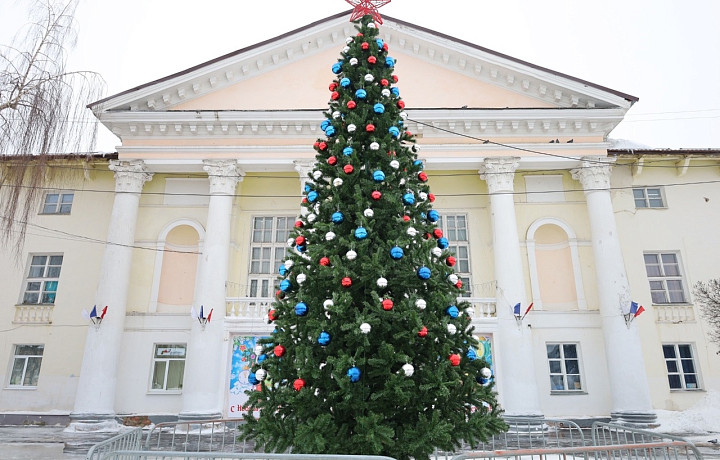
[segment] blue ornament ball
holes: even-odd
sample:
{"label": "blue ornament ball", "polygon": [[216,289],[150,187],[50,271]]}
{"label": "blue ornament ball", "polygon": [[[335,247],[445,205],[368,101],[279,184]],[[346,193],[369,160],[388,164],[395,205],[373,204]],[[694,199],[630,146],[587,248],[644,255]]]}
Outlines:
{"label": "blue ornament ball", "polygon": [[446,310],[447,314],[452,318],[457,318],[459,314],[459,311],[457,307],[453,305],[450,305]]}
{"label": "blue ornament ball", "polygon": [[307,182],[305,186],[304,185],[304,190],[306,193],[310,191],[311,190],[313,189],[311,187]]}
{"label": "blue ornament ball", "polygon": [[442,249],[446,249],[448,247],[449,243],[449,242],[446,237],[442,237],[437,240],[437,246]]}
{"label": "blue ornament ball", "polygon": [[398,87],[392,87],[391,89],[391,93],[397,97],[399,97],[400,96],[400,92]]}
{"label": "blue ornament ball", "polygon": [[377,40],[376,38],[376,42],[379,49],[382,49],[384,44],[383,40],[378,38]]}
{"label": "blue ornament ball", "polygon": [[367,230],[363,227],[358,227],[355,231],[354,233],[356,238],[361,240],[366,238],[368,235],[368,234]]}
{"label": "blue ornament ball", "polygon": [[358,89],[355,93],[356,98],[361,99],[365,99],[367,95],[367,92],[363,89]]}
{"label": "blue ornament ball", "polygon": [[332,72],[336,74],[338,74],[341,72],[342,68],[342,62],[338,62],[332,65]]}
{"label": "blue ornament ball", "polygon": [[331,339],[331,338],[330,334],[324,331],[322,332],[321,332],[318,338],[318,343],[323,346],[328,345]]}
{"label": "blue ornament ball", "polygon": [[349,146],[348,146],[343,149],[343,153],[345,156],[349,156],[353,154],[353,148]]}
{"label": "blue ornament ball", "polygon": [[385,180],[385,176],[384,172],[380,170],[377,170],[373,172],[373,179],[377,182],[381,182]]}
{"label": "blue ornament ball", "polygon": [[476,351],[472,348],[469,348],[466,354],[467,358],[471,360],[472,361],[477,359],[477,355]]}
{"label": "blue ornament ball", "polygon": [[356,367],[351,367],[353,368],[348,369],[347,374],[348,377],[350,377],[350,381],[353,382],[358,382],[360,379],[361,372],[359,371],[361,370]]}
{"label": "blue ornament ball", "polygon": [[248,376],[248,382],[252,385],[256,385],[260,383],[260,382],[257,378],[255,373],[253,372],[251,372]]}
{"label": "blue ornament ball", "polygon": [[391,57],[388,56],[385,61],[386,66],[390,68],[393,68],[395,64],[395,59]]}
{"label": "blue ornament ball", "polygon": [[340,86],[342,86],[344,88],[350,86],[351,82],[349,78],[345,77],[340,80]]}
{"label": "blue ornament ball", "polygon": [[307,194],[307,198],[310,203],[311,201],[311,203],[316,201],[318,197],[318,193],[315,191],[311,191]]}
{"label": "blue ornament ball", "polygon": [[400,134],[400,130],[395,126],[393,126],[389,128],[388,131],[393,137],[399,137]]}
{"label": "blue ornament ball", "polygon": [[383,104],[378,103],[376,104],[375,104],[373,108],[374,112],[378,114],[382,114],[385,112],[385,108]]}
{"label": "blue ornament ball", "polygon": [[476,382],[480,384],[485,385],[489,382],[489,379],[485,378],[480,374],[479,373],[476,377]]}
{"label": "blue ornament ball", "polygon": [[394,246],[390,251],[390,254],[393,259],[397,260],[401,259],[404,255],[404,253],[403,249],[398,246]]}
{"label": "blue ornament ball", "polygon": [[257,361],[260,363],[266,360],[267,358],[268,357],[264,354],[262,354],[258,356]]}
{"label": "blue ornament ball", "polygon": [[329,119],[328,121],[327,119],[322,121],[320,126],[323,131],[327,130],[326,129],[330,124]]}
{"label": "blue ornament ball", "polygon": [[295,247],[298,252],[304,252],[307,248],[307,246],[305,245],[299,245]]}
{"label": "blue ornament ball", "polygon": [[329,137],[334,135],[336,132],[335,128],[332,126],[328,126],[325,130],[325,134]]}
{"label": "blue ornament ball", "polygon": [[415,160],[412,164],[419,167],[419,169],[423,169],[424,167],[424,165],[422,161],[420,160]]}
{"label": "blue ornament ball", "polygon": [[295,314],[298,316],[304,316],[307,314],[307,310],[308,310],[307,306],[304,302],[300,302],[295,305]]}
{"label": "blue ornament ball", "polygon": [[411,193],[407,193],[403,195],[403,202],[407,205],[413,205],[415,202],[415,198],[413,194]]}
{"label": "blue ornament ball", "polygon": [[419,268],[417,272],[417,276],[421,279],[423,280],[427,280],[430,278],[431,274],[431,270],[427,267],[423,266],[424,267]]}
{"label": "blue ornament ball", "polygon": [[282,290],[284,292],[288,292],[291,288],[292,286],[290,281],[288,280],[283,280],[280,284],[280,290]]}
{"label": "blue ornament ball", "polygon": [[288,271],[288,270],[283,263],[282,265],[280,265],[278,270],[280,275],[283,276],[285,276]]}
{"label": "blue ornament ball", "polygon": [[334,213],[333,213],[331,218],[333,223],[338,224],[342,223],[344,220],[344,215],[342,214],[343,213],[338,211]]}
{"label": "blue ornament ball", "polygon": [[434,210],[430,210],[428,213],[428,220],[431,222],[436,222],[439,220],[439,216],[440,217],[438,212]]}

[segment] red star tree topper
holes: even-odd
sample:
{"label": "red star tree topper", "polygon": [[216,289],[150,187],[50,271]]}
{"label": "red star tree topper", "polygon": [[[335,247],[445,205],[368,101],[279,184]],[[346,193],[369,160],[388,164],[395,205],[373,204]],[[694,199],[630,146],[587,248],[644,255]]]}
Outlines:
{"label": "red star tree topper", "polygon": [[354,6],[354,9],[350,19],[350,23],[368,14],[372,16],[374,20],[380,24],[384,23],[378,11],[379,8],[389,3],[392,0],[346,0],[346,2]]}

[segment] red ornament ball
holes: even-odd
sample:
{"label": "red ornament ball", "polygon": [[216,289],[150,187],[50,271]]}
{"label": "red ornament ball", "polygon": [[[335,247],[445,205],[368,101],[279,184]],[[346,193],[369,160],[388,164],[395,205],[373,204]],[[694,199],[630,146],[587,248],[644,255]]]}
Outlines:
{"label": "red ornament ball", "polygon": [[347,102],[347,108],[352,110],[353,109],[357,106],[356,102],[352,100],[351,100]]}
{"label": "red ornament ball", "polygon": [[334,82],[329,85],[329,89],[331,92],[336,90],[338,87],[338,83],[336,82]]}
{"label": "red ornament ball", "polygon": [[431,234],[429,233],[425,233],[424,236],[425,239],[428,240],[431,238]]}
{"label": "red ornament ball", "polygon": [[398,76],[396,75],[392,75],[392,78],[395,83],[397,83],[399,80]]}
{"label": "red ornament ball", "polygon": [[363,37],[364,35],[360,32],[355,36],[359,37]]}
{"label": "red ornament ball", "polygon": [[384,43],[382,49],[387,52],[389,49],[389,47],[387,43]]}
{"label": "red ornament ball", "polygon": [[349,174],[353,173],[354,169],[354,167],[353,166],[348,164],[343,167],[343,171],[347,174]]}
{"label": "red ornament ball", "polygon": [[296,220],[294,225],[296,229],[297,228],[301,228],[304,227],[304,223],[300,220]]}
{"label": "red ornament ball", "polygon": [[302,197],[304,198],[300,201],[304,204],[308,203],[308,201],[306,197]]}
{"label": "red ornament ball", "polygon": [[348,287],[352,286],[352,281],[350,277],[344,277],[341,281],[341,285],[344,287]]}
{"label": "red ornament ball", "polygon": [[306,239],[304,236],[300,235],[295,238],[295,243],[298,245],[302,245],[305,243]]}
{"label": "red ornament ball", "polygon": [[425,326],[421,326],[423,327],[419,330],[418,335],[420,337],[426,337],[428,333],[428,331],[426,327]]}
{"label": "red ornament ball", "polygon": [[285,353],[286,350],[284,346],[280,345],[278,345],[274,347],[273,352],[274,353],[276,357],[282,357]]}
{"label": "red ornament ball", "polygon": [[430,202],[434,202],[435,200],[435,195],[431,193],[428,194],[428,199]]}
{"label": "red ornament ball", "polygon": [[400,100],[397,103],[398,108],[403,109],[404,109],[405,105],[404,101]]}
{"label": "red ornament ball", "polygon": [[374,56],[369,56],[367,60],[368,63],[372,65],[374,65],[377,61],[376,57]]}
{"label": "red ornament ball", "polygon": [[389,81],[386,79],[384,78],[380,80],[380,82],[381,86],[385,87],[389,85]]}
{"label": "red ornament ball", "polygon": [[413,134],[409,131],[405,131],[405,134],[409,137],[413,136],[411,135]]}
{"label": "red ornament ball", "polygon": [[382,196],[382,194],[381,192],[376,190],[377,191],[373,191],[371,194],[372,199],[376,201],[380,200]]}
{"label": "red ornament ball", "polygon": [[297,391],[300,391],[305,385],[305,381],[302,379],[296,379],[293,384],[293,388]]}
{"label": "red ornament ball", "polygon": [[276,295],[277,298],[281,300],[285,297],[285,295],[284,291],[280,290],[277,290],[275,295]]}
{"label": "red ornament ball", "polygon": [[440,238],[443,236],[443,233],[441,229],[439,228],[435,228],[433,231],[433,235],[434,237],[439,239]]}
{"label": "red ornament ball", "polygon": [[459,366],[461,358],[460,359],[460,355],[456,354],[451,354],[449,357],[450,363],[451,361],[452,366]]}
{"label": "red ornament ball", "polygon": [[335,91],[334,90],[331,94],[331,98],[332,100],[336,100],[339,99],[339,92]]}
{"label": "red ornament ball", "polygon": [[273,321],[277,319],[277,313],[275,309],[271,309],[268,313],[268,319],[271,321]]}
{"label": "red ornament ball", "polygon": [[363,42],[361,45],[362,50],[368,50],[369,48],[369,44],[367,42]]}
{"label": "red ornament ball", "polygon": [[390,299],[384,299],[382,302],[382,306],[385,311],[387,311],[392,310],[392,309],[394,305],[392,300]]}
{"label": "red ornament ball", "polygon": [[337,158],[335,156],[331,156],[327,159],[327,163],[330,165],[335,165],[337,162]]}
{"label": "red ornament ball", "polygon": [[446,259],[445,263],[449,266],[452,267],[456,264],[456,258],[453,256],[448,256]]}
{"label": "red ornament ball", "polygon": [[328,266],[330,265],[330,261],[328,257],[322,257],[319,262],[321,266],[322,265],[324,266]]}
{"label": "red ornament ball", "polygon": [[461,289],[463,285],[462,280],[457,280],[459,281],[455,284],[456,288]]}
{"label": "red ornament ball", "polygon": [[369,132],[374,132],[375,130],[375,126],[373,124],[370,124],[366,125],[366,131]]}
{"label": "red ornament ball", "polygon": [[410,221],[410,216],[406,215],[403,216],[403,221],[408,222]]}
{"label": "red ornament ball", "polygon": [[317,149],[318,147],[319,149],[319,142],[317,141],[313,143],[313,147]]}
{"label": "red ornament ball", "polygon": [[423,171],[418,174],[419,181],[425,182],[429,179],[428,178],[427,174]]}
{"label": "red ornament ball", "polygon": [[327,149],[327,143],[323,141],[319,143],[319,149],[324,151],[325,150]]}

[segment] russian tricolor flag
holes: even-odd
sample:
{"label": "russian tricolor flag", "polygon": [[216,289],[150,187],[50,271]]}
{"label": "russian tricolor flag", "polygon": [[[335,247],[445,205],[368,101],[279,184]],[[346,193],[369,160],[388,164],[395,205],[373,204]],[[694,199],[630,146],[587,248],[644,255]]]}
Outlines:
{"label": "russian tricolor flag", "polygon": [[631,306],[630,311],[629,313],[635,317],[636,317],[643,313],[645,310],[643,306],[639,306],[636,302],[632,301],[631,302]]}

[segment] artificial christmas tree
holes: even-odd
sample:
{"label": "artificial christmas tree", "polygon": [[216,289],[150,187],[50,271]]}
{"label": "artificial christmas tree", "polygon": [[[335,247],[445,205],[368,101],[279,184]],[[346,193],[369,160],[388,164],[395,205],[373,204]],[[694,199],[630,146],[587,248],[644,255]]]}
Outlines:
{"label": "artificial christmas tree", "polygon": [[276,327],[270,338],[261,340],[250,380],[258,388],[249,395],[248,405],[259,410],[259,418],[249,417],[242,434],[267,450],[305,453],[368,454],[405,458],[426,458],[437,448],[451,450],[462,442],[484,440],[505,428],[484,361],[477,355],[466,303],[457,300],[464,290],[452,268],[456,261],[447,249],[449,243],[438,226],[440,214],[431,207],[433,200],[413,136],[404,126],[406,115],[393,70],[395,65],[371,15],[356,21],[357,35],[348,38],[340,60],[331,67],[336,77],[330,85],[330,106],[320,126],[326,135],[314,144],[317,162],[307,181],[295,233],[288,243],[293,249],[279,270],[282,277],[276,300],[268,316]]}

